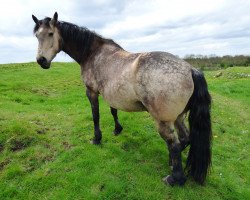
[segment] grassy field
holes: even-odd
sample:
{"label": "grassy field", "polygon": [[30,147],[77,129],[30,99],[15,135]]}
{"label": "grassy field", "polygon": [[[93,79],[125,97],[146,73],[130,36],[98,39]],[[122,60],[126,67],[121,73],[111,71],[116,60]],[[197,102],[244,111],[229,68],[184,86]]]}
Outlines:
{"label": "grassy field", "polygon": [[[103,136],[102,145],[98,146],[91,145],[89,141],[93,136],[93,129],[91,111],[80,76],[80,68],[75,63],[53,63],[51,70],[44,70],[34,63],[18,64],[0,65],[0,199],[43,199],[144,199],[166,199],[170,200],[183,199],[214,199],[250,199],[250,67],[229,68],[223,71],[221,77],[215,77],[218,71],[205,72],[213,100],[212,112],[213,138],[213,166],[205,186],[200,186],[189,179],[184,187],[167,187],[160,179],[171,172],[168,166],[168,153],[164,143],[157,133],[154,122],[147,113],[131,113],[119,112],[120,121],[124,128],[122,134],[118,136],[113,136],[114,123],[107,104],[100,98],[101,125]],[[185,162],[187,150],[183,154],[183,162]]]}

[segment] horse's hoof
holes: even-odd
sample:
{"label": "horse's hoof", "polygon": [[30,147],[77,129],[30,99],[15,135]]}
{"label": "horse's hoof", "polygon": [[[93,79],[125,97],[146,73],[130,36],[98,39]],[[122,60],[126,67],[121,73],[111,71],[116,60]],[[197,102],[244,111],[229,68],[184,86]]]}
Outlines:
{"label": "horse's hoof", "polygon": [[181,179],[179,180],[178,181],[174,179],[172,175],[169,175],[167,176],[162,179],[165,184],[168,185],[172,186],[176,185],[183,186],[185,183],[187,179],[186,177],[179,178]]}
{"label": "horse's hoof", "polygon": [[118,135],[122,132],[123,128],[122,126],[119,126],[115,128],[113,132],[114,135]]}
{"label": "horse's hoof", "polygon": [[187,180],[187,178],[185,176],[181,178],[178,182],[179,185],[182,186],[184,185]]}
{"label": "horse's hoof", "polygon": [[97,145],[101,144],[101,140],[92,139],[90,142],[92,144]]}
{"label": "horse's hoof", "polygon": [[171,175],[169,175],[167,176],[162,179],[165,184],[167,185],[174,186],[175,185],[175,181]]}

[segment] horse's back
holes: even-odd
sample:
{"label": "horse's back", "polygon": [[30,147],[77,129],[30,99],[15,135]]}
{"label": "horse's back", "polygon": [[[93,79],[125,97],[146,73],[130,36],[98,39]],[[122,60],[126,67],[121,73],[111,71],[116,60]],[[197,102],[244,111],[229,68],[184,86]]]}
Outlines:
{"label": "horse's back", "polygon": [[155,119],[162,121],[174,121],[184,110],[193,92],[193,82],[191,72],[191,65],[175,56],[171,54],[164,52],[152,52],[148,53],[145,53],[141,55],[138,63],[136,77],[136,85],[135,90],[143,104]]}

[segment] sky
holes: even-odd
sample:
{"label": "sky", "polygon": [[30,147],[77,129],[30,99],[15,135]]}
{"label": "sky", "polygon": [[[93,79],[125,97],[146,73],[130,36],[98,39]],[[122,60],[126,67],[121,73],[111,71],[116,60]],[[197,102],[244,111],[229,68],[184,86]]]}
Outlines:
{"label": "sky", "polygon": [[[34,14],[39,20],[47,16],[52,17],[56,10],[59,16],[59,20],[71,22],[80,26],[84,26],[96,32],[106,38],[111,38],[128,51],[132,52],[165,51],[181,57],[192,54],[209,55],[215,54],[220,56],[225,55],[250,55],[250,0],[160,0],[52,0],[1,0],[0,15],[0,63],[6,63],[29,62],[35,61],[38,42],[32,31],[33,31],[34,23],[30,15]],[[54,61],[73,61],[70,57],[64,53],[59,53]]]}

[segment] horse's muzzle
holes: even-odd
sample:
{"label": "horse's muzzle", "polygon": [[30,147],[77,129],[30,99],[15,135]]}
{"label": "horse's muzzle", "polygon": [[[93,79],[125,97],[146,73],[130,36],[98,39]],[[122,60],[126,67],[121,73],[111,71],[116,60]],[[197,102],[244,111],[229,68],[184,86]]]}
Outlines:
{"label": "horse's muzzle", "polygon": [[49,63],[45,57],[39,57],[41,58],[37,59],[37,63],[44,69],[49,69],[50,67],[50,61]]}

